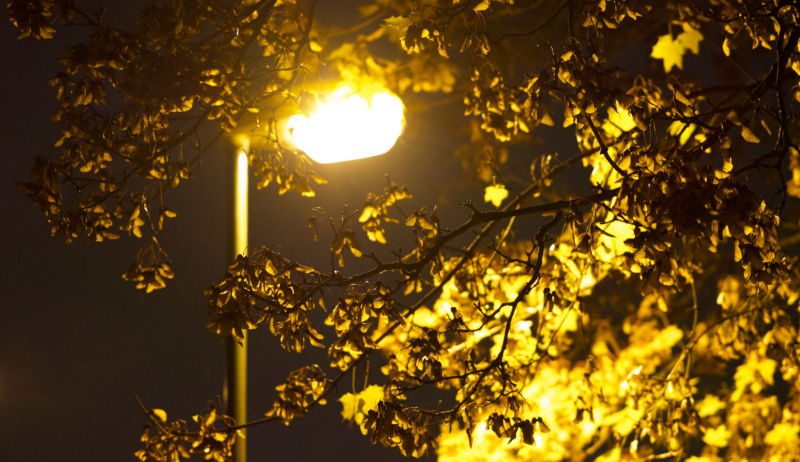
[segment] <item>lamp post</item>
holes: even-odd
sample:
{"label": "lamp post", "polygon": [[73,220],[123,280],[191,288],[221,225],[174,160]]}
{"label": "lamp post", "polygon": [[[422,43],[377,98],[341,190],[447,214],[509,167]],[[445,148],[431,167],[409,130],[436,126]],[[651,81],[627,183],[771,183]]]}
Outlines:
{"label": "lamp post", "polygon": [[[332,163],[369,157],[386,153],[392,148],[402,131],[404,121],[402,100],[378,84],[374,83],[357,88],[349,83],[341,85],[316,106],[316,110],[307,116],[295,115],[287,121],[297,148],[304,151],[315,161],[321,163]],[[234,214],[229,233],[228,253],[231,259],[245,252],[248,246],[248,162],[249,140],[243,136],[233,162],[233,188],[231,201]],[[247,330],[242,331],[244,339],[240,346],[231,335],[226,340],[227,371],[223,393],[226,415],[233,417],[238,425],[246,423],[247,387]],[[246,462],[246,440],[238,437],[233,446],[233,462]]]}
{"label": "lamp post", "polygon": [[[248,163],[247,152],[250,144],[246,138],[241,141],[239,149],[233,159],[233,184],[232,199],[233,219],[229,229],[228,258],[234,258],[240,254],[244,253],[248,246]],[[233,417],[238,425],[242,424],[247,422],[246,406],[247,402],[247,330],[243,330],[244,341],[240,346],[232,336],[226,337],[226,352],[227,366],[225,383],[223,394],[227,415]],[[239,437],[233,445],[233,462],[246,462],[246,439]],[[247,430],[242,429],[242,437]]]}

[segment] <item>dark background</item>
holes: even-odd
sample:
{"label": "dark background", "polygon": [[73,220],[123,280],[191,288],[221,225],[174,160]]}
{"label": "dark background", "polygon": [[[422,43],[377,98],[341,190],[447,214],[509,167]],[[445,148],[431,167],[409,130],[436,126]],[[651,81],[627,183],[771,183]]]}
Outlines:
{"label": "dark background", "polygon": [[[219,338],[204,327],[206,321],[204,289],[221,278],[230,259],[225,250],[229,216],[227,166],[233,149],[229,143],[219,143],[205,158],[195,177],[170,194],[166,204],[179,215],[168,221],[158,239],[171,258],[175,275],[165,289],[146,294],[121,278],[144,241],[129,237],[90,245],[82,240],[69,247],[59,238],[53,238],[42,214],[14,185],[14,181],[27,181],[35,155],[45,155],[58,137],[58,125],[49,119],[56,106],[55,91],[45,82],[57,72],[64,46],[79,41],[88,31],[80,28],[60,29],[54,40],[16,40],[18,32],[9,21],[5,6],[0,14],[0,217],[0,452],[2,461],[41,461],[134,460],[133,452],[143,447],[138,438],[147,419],[133,397],[137,393],[147,406],[165,409],[171,419],[189,419],[221,395],[224,370],[224,347]],[[360,208],[368,192],[380,192],[385,185],[384,173],[409,188],[415,197],[403,204],[407,211],[438,202],[443,190],[458,184],[463,170],[452,152],[469,138],[440,122],[463,114],[459,98],[440,96],[453,102],[426,111],[408,114],[409,128],[393,150],[384,156],[316,168],[330,184],[317,186],[316,198],[303,198],[293,192],[279,197],[275,185],[250,194],[250,245],[279,246],[287,256],[299,262],[320,265],[327,261],[327,234],[314,243],[305,222],[317,205],[337,215],[344,204]],[[329,402],[288,426],[275,422],[247,430],[250,460],[405,460],[398,450],[374,446],[357,429],[342,422],[337,397],[350,390],[349,378],[340,391],[329,396]],[[248,418],[261,418],[277,395],[274,389],[295,368],[317,362],[333,376],[324,350],[309,348],[301,355],[285,353],[265,327],[250,334]],[[511,163],[525,177],[532,157],[560,149],[564,159],[575,152],[573,135],[558,129],[544,146],[527,147]],[[352,25],[353,19],[340,16],[361,1],[321,0],[317,19],[327,25]],[[134,21],[146,1],[107,2],[109,24],[120,28]],[[439,213],[445,226],[454,227],[466,219],[467,211],[455,205],[443,204]],[[413,247],[410,233],[397,224],[398,245]],[[473,189],[454,196],[458,200],[471,198],[482,205],[482,190]],[[372,383],[383,383],[376,366],[369,376]],[[358,267],[351,257],[345,272]],[[362,239],[371,250],[379,246]]]}

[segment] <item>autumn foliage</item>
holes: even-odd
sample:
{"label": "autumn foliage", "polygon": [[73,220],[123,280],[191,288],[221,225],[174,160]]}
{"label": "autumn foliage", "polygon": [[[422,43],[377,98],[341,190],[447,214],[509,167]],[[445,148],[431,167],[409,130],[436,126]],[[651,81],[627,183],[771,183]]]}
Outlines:
{"label": "autumn foliage", "polygon": [[[279,191],[313,195],[312,184],[324,182],[305,153],[294,148],[280,121],[325,105],[325,84],[307,85],[308,80],[380,85],[407,100],[422,92],[458,94],[471,140],[457,151],[471,182],[484,188],[485,197],[462,197],[471,217],[453,229],[443,229],[435,207],[409,208],[413,193],[390,181],[367,198],[363,208],[332,215],[317,210],[309,223],[316,239],[329,241],[330,268],[303,266],[267,244],[239,257],[206,292],[210,332],[241,339],[243,330],[268,329],[286,350],[301,354],[308,346],[328,349],[330,364],[304,366],[277,386],[278,398],[262,419],[238,423],[210,408],[190,422],[168,419],[165,410],[145,408],[152,422],[142,437],[141,461],[168,461],[196,453],[206,460],[227,460],[239,428],[280,420],[287,425],[327,399],[358,368],[380,369],[382,380],[356,385],[339,399],[343,415],[371,439],[409,456],[436,455],[440,461],[537,460],[794,461],[800,459],[800,274],[798,270],[800,171],[800,27],[796,2],[780,0],[563,0],[379,0],[352,11],[352,29],[327,28],[313,0],[191,0],[154,2],[129,29],[110,28],[99,11],[74,5],[72,0],[13,0],[8,7],[22,37],[52,38],[58,24],[84,24],[91,32],[85,42],[67,48],[62,71],[49,82],[57,88],[58,106],[53,118],[62,125],[56,155],[36,160],[29,182],[17,184],[44,213],[54,236],[98,242],[128,234],[147,242],[123,277],[148,291],[163,288],[172,276],[167,255],[156,240],[167,219],[176,215],[164,205],[219,136],[248,125],[249,161],[261,187],[277,182]],[[523,178],[509,167],[510,146],[527,141],[541,125],[562,127],[579,149],[571,159],[541,153]],[[432,408],[419,399],[419,389],[436,388],[448,398]],[[395,59],[374,55],[371,46],[386,41],[404,52]],[[585,184],[564,186],[558,176],[568,170],[586,170]],[[369,260],[370,270],[353,273],[344,265],[353,257]],[[403,242],[387,239],[386,227],[408,228]],[[378,246],[407,249],[386,260],[375,255]],[[518,217],[540,217],[533,231],[518,224]]]}

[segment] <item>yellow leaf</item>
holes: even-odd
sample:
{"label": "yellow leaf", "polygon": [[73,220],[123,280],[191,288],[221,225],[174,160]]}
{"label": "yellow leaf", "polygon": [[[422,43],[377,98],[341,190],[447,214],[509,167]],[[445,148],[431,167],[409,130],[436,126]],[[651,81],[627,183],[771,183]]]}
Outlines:
{"label": "yellow leaf", "polygon": [[732,46],[733,45],[733,41],[730,37],[726,37],[724,41],[722,46],[723,50],[726,56],[730,56],[731,45]]}
{"label": "yellow leaf", "polygon": [[[734,374],[735,386],[735,390],[731,396],[731,400],[737,401],[748,389],[755,393],[760,393],[765,384],[769,386],[774,384],[774,374],[777,367],[777,362],[771,358],[762,357],[755,351],[751,351],[746,362],[737,367],[736,373]],[[764,382],[759,381],[759,376]]]}
{"label": "yellow leaf", "polygon": [[726,403],[720,400],[718,396],[712,394],[708,394],[703,400],[699,401],[696,405],[696,409],[699,416],[703,418],[708,417],[714,415],[718,412],[726,408]]}
{"label": "yellow leaf", "polygon": [[750,128],[742,124],[741,131],[741,135],[744,140],[751,143],[760,143],[760,140]]}
{"label": "yellow leaf", "polygon": [[722,171],[726,173],[730,173],[733,169],[733,165],[732,160],[731,158],[725,158],[724,161]]}
{"label": "yellow leaf", "polygon": [[657,43],[654,47],[650,56],[657,59],[662,59],[666,73],[670,71],[674,65],[683,70],[683,64],[682,59],[685,52],[685,48],[679,40],[673,40],[671,34],[667,34],[663,36],[660,36]]}
{"label": "yellow leaf", "polygon": [[621,460],[621,447],[617,447],[612,449],[596,459],[596,462],[617,462]]}
{"label": "yellow leaf", "polygon": [[429,328],[434,326],[434,325],[439,318],[440,317],[426,307],[422,307],[413,313],[413,321],[416,325]]}
{"label": "yellow leaf", "polygon": [[631,250],[624,242],[635,237],[635,226],[621,221],[615,221],[612,214],[609,214],[605,223],[597,226],[602,232],[597,238],[597,244],[594,254],[598,260],[609,263],[615,258]]}
{"label": "yellow leaf", "polygon": [[671,348],[683,338],[683,331],[679,328],[673,325],[671,325],[660,331],[651,344],[651,348],[654,350],[659,350]]}
{"label": "yellow leaf", "polygon": [[644,413],[643,409],[635,410],[629,407],[623,409],[605,417],[602,422],[602,426],[608,426],[612,427],[613,431],[623,436],[627,436],[634,428]]}
{"label": "yellow leaf", "polygon": [[482,11],[487,10],[490,5],[491,1],[489,0],[484,0],[472,9],[477,12]]}
{"label": "yellow leaf", "polygon": [[485,202],[491,202],[494,206],[499,208],[504,199],[508,197],[508,192],[503,184],[497,184],[499,185],[488,186],[485,190]]}
{"label": "yellow leaf", "polygon": [[694,29],[688,24],[683,24],[684,32],[678,35],[677,40],[685,49],[691,50],[693,54],[699,54],[699,43],[705,38],[699,31]]}
{"label": "yellow leaf", "polygon": [[696,127],[693,123],[688,125],[681,121],[674,121],[668,128],[669,135],[676,136],[680,135],[679,141],[680,145],[684,145],[688,142],[692,135]]}
{"label": "yellow leaf", "polygon": [[609,107],[607,111],[608,113],[608,118],[607,120],[608,124],[604,125],[604,129],[616,137],[622,134],[622,132],[628,132],[637,126],[633,118],[628,111],[618,106],[615,108]]}
{"label": "yellow leaf", "polygon": [[167,414],[164,410],[160,409],[152,409],[152,414],[156,416],[162,422],[166,422],[167,418]]}
{"label": "yellow leaf", "polygon": [[800,433],[800,425],[787,422],[776,424],[767,434],[764,439],[765,443],[771,446],[784,445],[791,447],[796,447],[800,439],[797,434]]}
{"label": "yellow leaf", "polygon": [[757,365],[757,369],[760,375],[768,385],[774,385],[774,374],[776,369],[777,363],[776,361],[768,358],[763,358]]}
{"label": "yellow leaf", "polygon": [[403,32],[405,32],[411,24],[412,22],[411,18],[407,18],[400,16],[393,16],[384,20],[385,25],[388,26],[393,27]]}
{"label": "yellow leaf", "polygon": [[707,444],[721,448],[728,446],[729,441],[732,436],[732,432],[728,430],[724,423],[715,429],[708,429],[705,433],[703,437],[703,441]]}
{"label": "yellow leaf", "polygon": [[343,406],[341,414],[344,420],[354,421],[360,424],[366,417],[369,411],[377,408],[379,402],[383,396],[383,387],[376,385],[371,385],[361,392],[357,394],[347,393],[342,396],[339,400]]}

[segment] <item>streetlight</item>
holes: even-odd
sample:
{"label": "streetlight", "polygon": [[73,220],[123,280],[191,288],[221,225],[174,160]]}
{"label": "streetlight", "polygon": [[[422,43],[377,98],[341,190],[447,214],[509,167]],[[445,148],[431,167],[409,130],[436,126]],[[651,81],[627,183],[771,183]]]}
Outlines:
{"label": "streetlight", "polygon": [[[352,84],[342,84],[328,95],[323,95],[315,110],[307,115],[296,115],[289,118],[288,126],[296,148],[302,150],[312,159],[319,163],[331,163],[364,158],[383,154],[391,149],[402,132],[404,121],[402,100],[378,84],[356,86]],[[234,212],[229,241],[229,255],[234,258],[245,251],[248,246],[248,160],[249,140],[242,136],[234,163],[232,208]],[[226,342],[227,368],[223,395],[226,406],[226,414],[234,418],[237,424],[246,423],[247,364],[247,330],[243,330],[244,340],[240,346],[232,336],[228,336]],[[238,437],[233,447],[233,462],[246,462],[246,440]]]}
{"label": "streetlight", "polygon": [[288,124],[295,146],[306,153],[309,157],[319,163],[331,163],[364,158],[386,153],[395,143],[402,131],[404,119],[402,100],[379,84],[363,84],[359,86],[345,82],[327,95],[322,95],[315,111],[308,115],[298,114],[289,118]]}

